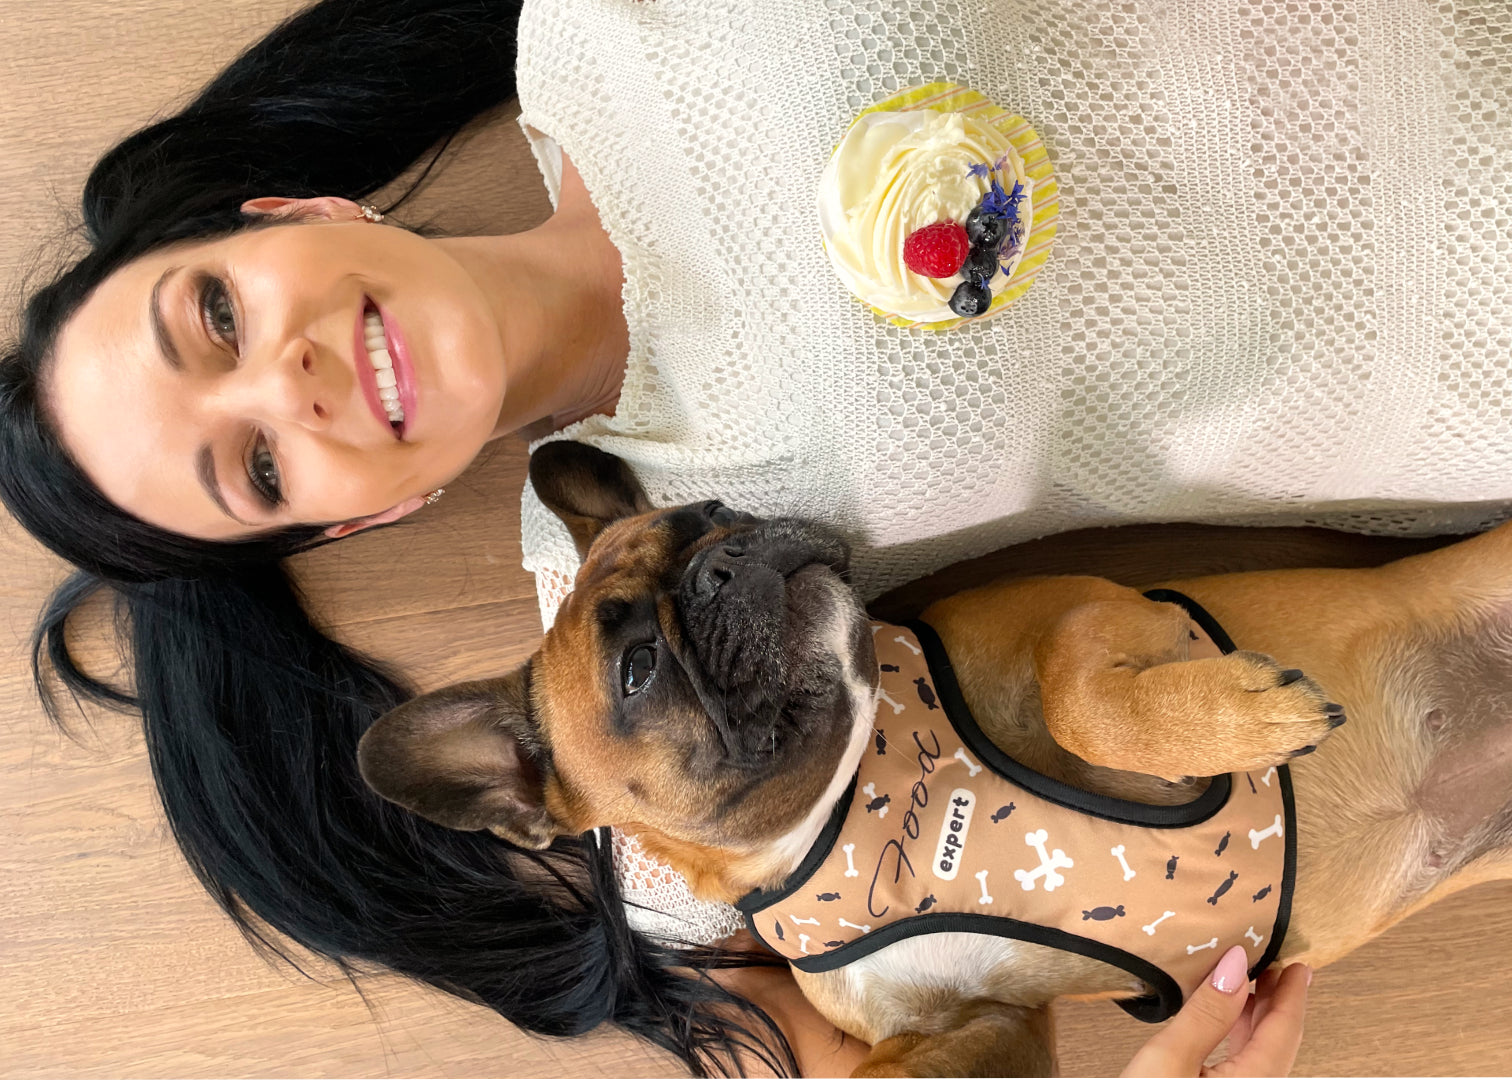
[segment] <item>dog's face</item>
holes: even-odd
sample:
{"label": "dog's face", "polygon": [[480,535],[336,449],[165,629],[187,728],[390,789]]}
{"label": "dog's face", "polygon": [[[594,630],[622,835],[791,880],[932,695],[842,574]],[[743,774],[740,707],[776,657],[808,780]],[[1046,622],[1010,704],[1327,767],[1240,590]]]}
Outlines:
{"label": "dog's face", "polygon": [[573,589],[538,652],[522,668],[499,679],[452,687],[418,698],[380,719],[361,741],[360,762],[365,777],[378,793],[446,826],[490,830],[527,847],[545,847],[554,837],[608,824],[630,827],[666,854],[668,844],[737,853],[755,852],[801,824],[821,802],[870,713],[874,662],[866,616],[843,580],[848,548],[834,533],[791,519],[761,521],[713,502],[653,511],[623,462],[581,444],[562,442],[544,446],[531,461],[531,478],[537,493],[569,526],[584,558]]}

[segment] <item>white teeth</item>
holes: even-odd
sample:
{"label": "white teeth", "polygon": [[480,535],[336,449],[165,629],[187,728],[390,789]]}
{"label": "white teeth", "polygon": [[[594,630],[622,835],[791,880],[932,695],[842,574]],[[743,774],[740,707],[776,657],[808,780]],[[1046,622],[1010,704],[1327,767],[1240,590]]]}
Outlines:
{"label": "white teeth", "polygon": [[405,417],[399,399],[392,359],[387,347],[387,342],[381,317],[375,310],[364,313],[364,340],[374,372],[381,402],[390,423],[403,424]]}

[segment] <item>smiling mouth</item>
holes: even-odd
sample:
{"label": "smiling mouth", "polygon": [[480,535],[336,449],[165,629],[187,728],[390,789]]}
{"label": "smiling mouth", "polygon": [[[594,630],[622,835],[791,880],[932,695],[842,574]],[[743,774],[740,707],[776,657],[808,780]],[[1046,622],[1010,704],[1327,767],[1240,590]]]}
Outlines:
{"label": "smiling mouth", "polygon": [[364,341],[369,362],[373,370],[381,405],[396,433],[402,432],[406,416],[402,404],[395,370],[382,317],[376,308],[370,306],[365,309],[363,318]]}

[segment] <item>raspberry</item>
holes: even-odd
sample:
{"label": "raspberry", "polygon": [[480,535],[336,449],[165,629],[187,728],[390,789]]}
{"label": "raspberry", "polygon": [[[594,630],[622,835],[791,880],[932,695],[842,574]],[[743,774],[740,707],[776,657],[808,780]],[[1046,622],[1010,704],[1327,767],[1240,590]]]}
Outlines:
{"label": "raspberry", "polygon": [[910,271],[932,278],[948,278],[957,274],[970,251],[971,246],[965,229],[955,221],[947,220],[934,223],[914,231],[905,240],[903,247],[904,262]]}

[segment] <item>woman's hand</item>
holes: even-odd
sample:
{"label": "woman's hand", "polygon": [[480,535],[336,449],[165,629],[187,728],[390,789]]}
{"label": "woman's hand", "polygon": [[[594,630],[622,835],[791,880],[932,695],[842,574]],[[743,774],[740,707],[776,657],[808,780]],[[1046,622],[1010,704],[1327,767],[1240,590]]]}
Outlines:
{"label": "woman's hand", "polygon": [[[1243,948],[1237,945],[1226,952],[1210,976],[1191,996],[1179,1013],[1138,1051],[1122,1075],[1127,1077],[1282,1076],[1289,1074],[1302,1039],[1304,1008],[1312,971],[1304,964],[1292,964],[1280,972],[1274,966],[1260,976],[1254,995],[1247,993],[1246,957]],[[1229,1040],[1228,1057],[1210,1067],[1203,1063],[1226,1036]]]}

